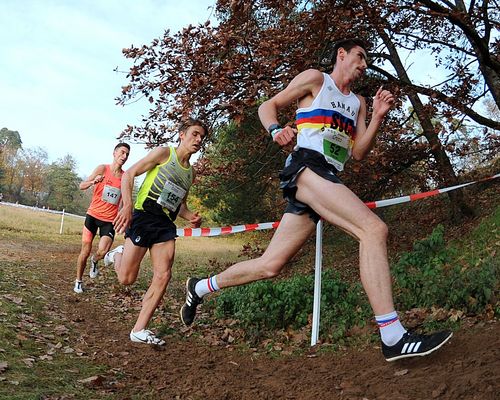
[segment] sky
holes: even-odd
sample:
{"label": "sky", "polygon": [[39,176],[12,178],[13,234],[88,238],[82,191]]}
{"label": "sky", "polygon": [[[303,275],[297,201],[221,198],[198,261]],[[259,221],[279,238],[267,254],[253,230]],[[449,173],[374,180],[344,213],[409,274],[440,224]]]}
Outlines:
{"label": "sky", "polygon": [[[127,72],[132,63],[122,55],[122,49],[133,45],[138,47],[162,36],[166,28],[175,33],[190,24],[205,22],[211,15],[215,0],[192,0],[184,2],[176,0],[2,0],[0,16],[0,126],[20,133],[24,148],[42,147],[48,154],[51,163],[69,154],[77,160],[77,173],[82,177],[87,177],[97,165],[112,162],[113,147],[118,143],[117,137],[127,124],[139,124],[142,116],[147,114],[148,104],[144,101],[123,107],[116,105],[115,98],[119,96],[122,87],[128,83],[125,74],[114,72],[115,67]],[[141,144],[132,144],[131,153],[125,169],[148,153]]]}

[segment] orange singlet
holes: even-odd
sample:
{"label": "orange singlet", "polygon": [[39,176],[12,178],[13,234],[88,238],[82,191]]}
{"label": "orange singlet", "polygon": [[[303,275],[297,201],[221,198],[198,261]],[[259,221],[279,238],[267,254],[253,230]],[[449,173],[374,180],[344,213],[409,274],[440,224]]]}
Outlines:
{"label": "orange singlet", "polygon": [[104,179],[94,186],[93,196],[89,207],[86,213],[93,217],[102,221],[108,222],[112,222],[118,213],[118,208],[121,197],[121,177],[115,177],[110,169],[110,165],[106,165],[105,170]]}

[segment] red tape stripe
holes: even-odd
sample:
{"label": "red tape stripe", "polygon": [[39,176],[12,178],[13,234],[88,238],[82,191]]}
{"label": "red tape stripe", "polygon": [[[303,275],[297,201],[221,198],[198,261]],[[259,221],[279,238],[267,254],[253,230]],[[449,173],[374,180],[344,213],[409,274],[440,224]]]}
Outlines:
{"label": "red tape stripe", "polygon": [[[406,196],[384,200],[378,200],[379,204],[377,206],[377,201],[366,202],[365,204],[368,208],[373,209],[379,207],[383,207],[396,204],[400,204],[403,202],[413,201],[433,196],[454,190],[476,183],[491,180],[500,177],[500,173],[495,175],[467,183],[441,189],[437,189],[426,192],[413,194]],[[201,228],[194,233],[192,228],[177,229],[178,236],[216,236],[216,234],[211,235],[212,229],[219,229],[219,228]],[[262,229],[269,229],[261,223],[255,224],[244,224],[244,231],[238,230],[238,232],[251,231]],[[220,228],[220,234],[221,235],[233,233],[234,226],[228,226]],[[271,225],[274,230],[279,226],[280,221],[276,221]],[[402,199],[406,197],[409,199]]]}

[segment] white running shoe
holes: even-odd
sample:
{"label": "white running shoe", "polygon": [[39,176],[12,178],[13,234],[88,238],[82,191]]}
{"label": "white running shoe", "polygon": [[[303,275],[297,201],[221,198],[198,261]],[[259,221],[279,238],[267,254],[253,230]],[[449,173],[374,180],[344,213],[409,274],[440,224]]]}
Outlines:
{"label": "white running shoe", "polygon": [[74,291],[74,292],[79,294],[83,293],[83,287],[82,283],[84,282],[77,280],[75,280]]}
{"label": "white running shoe", "polygon": [[119,245],[121,246],[118,246],[114,249],[108,252],[104,257],[104,265],[107,267],[114,263],[114,258],[116,253],[123,253],[124,246],[123,245]]}
{"label": "white running shoe", "polygon": [[94,279],[99,274],[98,261],[94,261],[93,255],[92,257],[91,255],[90,262],[90,267],[89,274],[90,278]]}
{"label": "white running shoe", "polygon": [[165,345],[165,341],[155,336],[154,333],[149,330],[144,329],[142,330],[137,332],[131,331],[130,334],[130,339],[132,342],[150,344],[161,346]]}

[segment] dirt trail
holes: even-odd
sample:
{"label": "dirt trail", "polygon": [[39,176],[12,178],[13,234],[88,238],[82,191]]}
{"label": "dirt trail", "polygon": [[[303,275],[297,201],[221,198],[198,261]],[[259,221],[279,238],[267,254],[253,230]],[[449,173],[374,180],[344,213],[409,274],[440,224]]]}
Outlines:
{"label": "dirt trail", "polygon": [[[160,399],[301,399],[389,399],[393,400],[436,399],[495,399],[500,389],[500,339],[498,322],[482,323],[458,331],[444,348],[428,357],[391,363],[385,362],[378,348],[352,349],[336,353],[312,353],[299,356],[282,356],[278,358],[250,351],[244,352],[233,347],[209,346],[197,333],[177,331],[167,335],[167,346],[162,350],[129,342],[128,334],[138,311],[131,309],[126,312],[113,311],[123,309],[123,305],[117,304],[113,286],[103,287],[99,280],[83,295],[77,296],[71,292],[74,263],[78,248],[45,247],[41,249],[36,243],[25,243],[14,251],[6,241],[0,244],[2,259],[32,262],[36,261],[43,274],[43,282],[53,294],[47,308],[56,307],[67,316],[71,330],[72,346],[84,350],[89,359],[109,367],[109,372],[103,376],[103,382],[96,389],[96,397],[103,392],[115,393],[117,398],[126,399],[133,397]],[[130,305],[136,308],[139,304],[136,298]]]}

